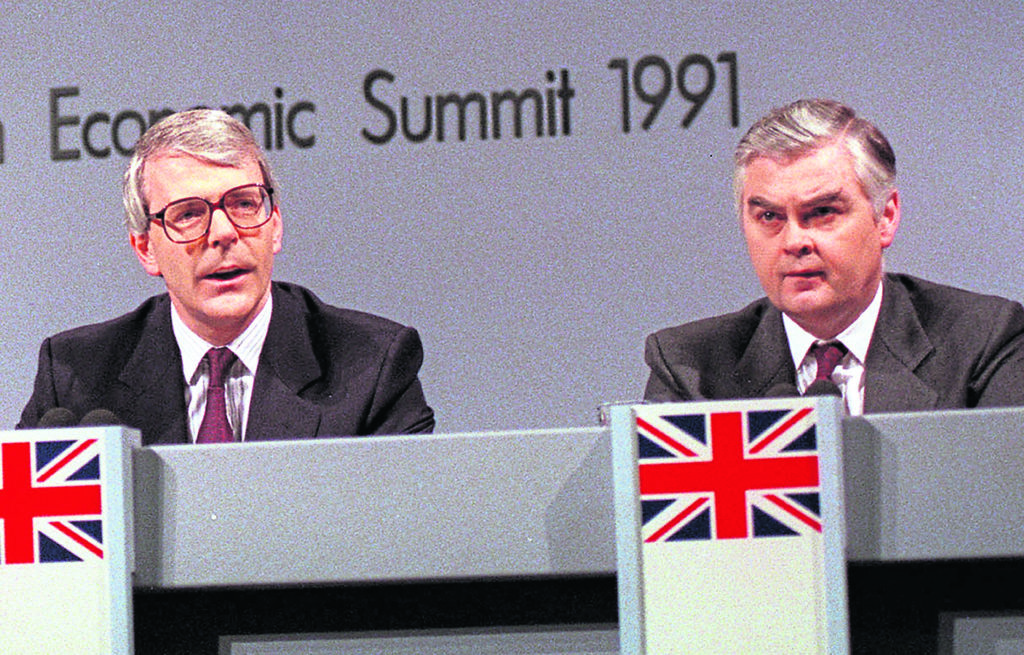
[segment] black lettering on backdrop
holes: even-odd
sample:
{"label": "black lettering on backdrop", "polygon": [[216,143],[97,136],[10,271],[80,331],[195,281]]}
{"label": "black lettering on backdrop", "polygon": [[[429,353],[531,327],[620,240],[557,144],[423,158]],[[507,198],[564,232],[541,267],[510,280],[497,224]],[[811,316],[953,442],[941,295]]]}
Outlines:
{"label": "black lettering on backdrop", "polygon": [[391,141],[401,129],[401,137],[412,143],[422,142],[433,136],[439,142],[444,142],[448,136],[447,129],[454,123],[459,141],[466,141],[472,134],[480,140],[501,139],[504,126],[510,125],[514,138],[523,138],[526,126],[532,126],[535,137],[571,136],[571,99],[576,95],[567,69],[561,69],[558,75],[549,69],[544,76],[549,86],[542,91],[532,88],[488,92],[444,93],[423,95],[422,110],[410,108],[413,103],[407,95],[399,97],[397,110],[377,93],[380,84],[393,85],[396,80],[395,74],[383,69],[374,69],[364,78],[363,89],[364,98],[369,106],[381,114],[384,121],[384,130],[376,132],[364,127],[361,131],[363,138],[373,144],[382,145]]}
{"label": "black lettering on backdrop", "polygon": [[[83,118],[66,106],[81,93],[78,86],[50,88],[49,101],[51,159],[55,161],[79,160],[83,152],[91,158],[106,158],[115,152],[122,156],[130,156],[135,143],[148,127],[175,111],[169,108],[151,109],[146,112],[126,109],[113,113],[97,111],[86,114]],[[315,136],[310,125],[304,122],[304,114],[316,114],[316,105],[309,101],[299,101],[289,107],[283,102],[284,91],[279,87],[274,90],[276,101],[270,104],[259,102],[251,104],[237,103],[221,107],[224,111],[235,116],[253,130],[258,140],[262,132],[265,150],[282,150],[289,144],[303,149],[315,146]],[[81,125],[79,130],[71,129]]]}
{"label": "black lettering on backdrop", "polygon": [[[130,156],[134,145],[146,130],[148,126],[143,116],[138,112],[130,110],[124,110],[116,114],[111,123],[111,142],[115,150],[122,156]],[[129,128],[127,133],[131,135],[131,139],[122,139],[122,127],[127,122],[135,126]]]}
{"label": "black lettering on backdrop", "polygon": [[59,112],[59,102],[61,98],[79,96],[79,87],[59,87],[50,89],[49,100],[50,130],[50,143],[51,159],[55,161],[76,160],[80,158],[80,151],[76,149],[66,149],[60,147],[60,127],[79,125],[79,120],[77,116],[61,116]]}
{"label": "black lettering on backdrop", "polygon": [[225,112],[234,116],[257,134],[256,129],[253,124],[253,117],[258,116],[263,133],[265,150],[282,150],[285,146],[284,137],[286,133],[291,143],[300,148],[311,148],[315,143],[315,135],[301,136],[296,129],[297,117],[303,113],[315,113],[316,107],[312,102],[301,101],[289,108],[286,115],[282,101],[285,92],[279,86],[274,92],[278,102],[273,103],[273,113],[271,113],[271,107],[264,103],[255,103],[247,107],[240,103],[223,107]]}
{"label": "black lettering on backdrop", "polygon": [[98,147],[93,145],[91,137],[91,133],[94,126],[98,123],[110,125],[110,115],[104,112],[95,112],[86,117],[82,125],[82,144],[85,150],[90,156],[98,158],[104,158],[110,156],[110,148],[106,147]]}
{"label": "black lettering on backdrop", "polygon": [[[620,72],[620,92],[623,134],[631,132],[631,99],[633,95],[649,108],[640,126],[644,130],[650,129],[671,96],[674,85],[679,94],[689,105],[681,121],[681,127],[686,128],[692,124],[716,88],[716,69],[711,60],[703,54],[690,54],[682,58],[674,70],[664,58],[654,55],[643,56],[631,67],[628,59],[622,58],[611,59],[607,67]],[[725,64],[728,74],[729,122],[732,127],[739,127],[738,71],[736,52],[721,52],[715,61],[720,64]],[[652,87],[650,80],[655,79]],[[696,84],[690,84],[696,79]]]}
{"label": "black lettering on backdrop", "polygon": [[387,122],[387,127],[381,135],[374,134],[365,128],[361,131],[364,138],[375,144],[385,144],[394,136],[396,129],[396,116],[394,111],[385,103],[378,100],[373,94],[373,86],[377,81],[382,79],[390,83],[395,81],[394,76],[386,70],[375,69],[364,78],[363,89],[364,97],[369,105],[385,115]]}

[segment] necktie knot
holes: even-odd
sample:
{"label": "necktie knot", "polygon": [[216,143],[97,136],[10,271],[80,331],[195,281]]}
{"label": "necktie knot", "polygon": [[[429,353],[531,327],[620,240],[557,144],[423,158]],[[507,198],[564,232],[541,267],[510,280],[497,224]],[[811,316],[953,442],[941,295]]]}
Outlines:
{"label": "necktie knot", "polygon": [[828,341],[830,342],[817,343],[812,347],[811,352],[816,360],[817,368],[816,376],[814,381],[827,380],[831,381],[831,375],[840,361],[848,352],[845,346],[839,341]]}
{"label": "necktie knot", "polygon": [[217,443],[234,441],[234,435],[227,417],[227,407],[224,386],[228,371],[237,357],[229,348],[211,348],[205,356],[209,366],[209,384],[208,388],[205,413],[196,438],[196,443]]}
{"label": "necktie knot", "polygon": [[208,361],[210,369],[210,378],[209,387],[223,388],[227,375],[228,371],[236,359],[236,355],[229,349],[225,347],[219,348],[211,348],[205,356]]}

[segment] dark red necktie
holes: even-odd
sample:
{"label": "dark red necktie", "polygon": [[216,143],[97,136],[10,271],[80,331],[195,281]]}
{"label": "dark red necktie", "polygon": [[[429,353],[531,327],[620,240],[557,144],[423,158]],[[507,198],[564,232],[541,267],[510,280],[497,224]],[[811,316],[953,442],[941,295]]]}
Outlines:
{"label": "dark red necktie", "polygon": [[831,382],[831,376],[834,370],[840,361],[848,351],[841,342],[835,341],[828,342],[815,344],[811,349],[817,364],[817,370],[814,382],[825,380]]}
{"label": "dark red necktie", "polygon": [[235,354],[227,348],[212,348],[207,353],[205,357],[209,364],[209,382],[205,413],[196,438],[196,443],[221,443],[234,441],[234,436],[227,418],[225,392],[224,385],[228,371],[236,359]]}

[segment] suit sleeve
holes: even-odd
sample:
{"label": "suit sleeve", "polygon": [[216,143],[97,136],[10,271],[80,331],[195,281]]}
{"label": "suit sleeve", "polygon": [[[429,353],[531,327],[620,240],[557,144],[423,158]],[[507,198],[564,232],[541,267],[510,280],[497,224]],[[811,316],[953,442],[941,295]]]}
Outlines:
{"label": "suit sleeve", "polygon": [[38,366],[32,395],[22,412],[20,420],[16,425],[16,429],[36,427],[41,417],[49,410],[57,406],[50,343],[50,339],[45,339],[40,348]]}
{"label": "suit sleeve", "polygon": [[1020,304],[1007,302],[997,316],[992,316],[992,327],[972,382],[976,396],[976,407],[1024,406],[1024,308]]}
{"label": "suit sleeve", "polygon": [[671,371],[657,334],[651,334],[646,338],[645,353],[645,360],[651,370],[644,394],[644,400],[659,402],[682,401],[693,399],[692,395],[681,385],[677,382]]}
{"label": "suit sleeve", "polygon": [[418,334],[414,329],[405,327],[398,332],[388,349],[380,370],[367,421],[367,433],[385,435],[421,433],[432,433],[435,423],[433,411],[427,404],[418,375],[423,359],[423,348]]}

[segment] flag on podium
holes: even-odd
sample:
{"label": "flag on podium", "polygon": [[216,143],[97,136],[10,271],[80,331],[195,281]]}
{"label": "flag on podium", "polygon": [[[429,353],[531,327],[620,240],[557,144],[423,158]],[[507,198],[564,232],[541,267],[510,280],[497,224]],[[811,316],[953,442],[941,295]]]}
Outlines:
{"label": "flag on podium", "polygon": [[774,399],[626,406],[612,409],[620,586],[620,624],[623,652],[668,655],[679,653],[741,653],[830,654],[848,651],[838,435],[842,410],[833,399]]}
{"label": "flag on podium", "polygon": [[0,561],[3,565],[32,564],[103,559],[100,456],[98,439],[92,438],[76,440],[17,441],[0,444],[0,519],[4,523],[0,536]]}
{"label": "flag on podium", "polygon": [[121,440],[126,431],[136,442],[139,433],[118,428],[77,428],[26,430],[0,433],[0,590],[0,652],[25,654],[66,652],[106,654],[131,652],[130,553],[127,546],[130,505],[130,444]]}

